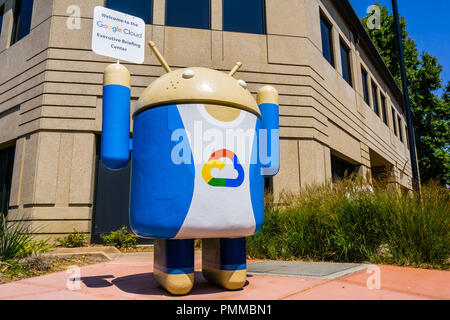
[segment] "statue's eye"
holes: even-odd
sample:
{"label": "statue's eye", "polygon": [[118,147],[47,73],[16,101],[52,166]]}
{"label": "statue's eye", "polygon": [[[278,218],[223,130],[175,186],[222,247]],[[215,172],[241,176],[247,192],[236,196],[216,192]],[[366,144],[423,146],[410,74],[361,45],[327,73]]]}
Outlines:
{"label": "statue's eye", "polygon": [[189,69],[188,69],[183,72],[182,77],[185,79],[190,79],[194,77],[195,76],[195,72],[193,70]]}
{"label": "statue's eye", "polygon": [[245,89],[247,88],[247,84],[244,80],[240,79],[241,80],[238,80],[239,85]]}

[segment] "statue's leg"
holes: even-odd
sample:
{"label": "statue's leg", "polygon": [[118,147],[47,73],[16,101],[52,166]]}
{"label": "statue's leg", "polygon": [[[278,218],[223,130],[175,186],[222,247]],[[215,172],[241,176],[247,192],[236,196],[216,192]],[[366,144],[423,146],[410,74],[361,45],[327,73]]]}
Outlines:
{"label": "statue's leg", "polygon": [[227,289],[234,290],[242,288],[246,281],[246,245],[245,238],[236,238],[232,239],[224,238],[218,239],[202,239],[202,271],[205,278],[209,281]]}
{"label": "statue's leg", "polygon": [[186,294],[192,289],[194,282],[194,240],[177,240],[155,239],[154,244],[154,277],[157,282],[170,293],[174,295],[182,295]]}

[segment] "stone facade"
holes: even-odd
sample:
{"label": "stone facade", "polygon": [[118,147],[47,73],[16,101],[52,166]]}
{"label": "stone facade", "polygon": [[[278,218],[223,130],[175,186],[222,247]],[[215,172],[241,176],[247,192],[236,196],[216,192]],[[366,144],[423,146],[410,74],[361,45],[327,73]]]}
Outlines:
{"label": "stone facade", "polygon": [[[401,116],[403,135],[406,139],[405,117],[401,107],[401,94],[399,88],[393,85],[385,66],[371,58],[379,54],[360,42],[341,11],[332,0],[266,0],[266,35],[222,31],[222,0],[211,0],[211,30],[180,28],[164,26],[165,0],[153,0],[153,25],[146,25],[146,39],[156,43],[172,68],[201,66],[228,71],[240,60],[244,64],[235,77],[245,79],[253,95],[262,85],[270,84],[280,92],[281,171],[273,180],[273,192],[278,195],[283,189],[295,192],[308,185],[330,181],[332,177],[331,155],[336,156],[356,166],[359,173],[363,175],[371,172],[371,168],[390,167],[391,180],[407,188],[411,188],[411,169],[407,142],[401,142],[393,132],[391,107]],[[0,8],[4,3],[5,9],[0,45],[0,149],[15,144],[15,155],[8,217],[12,220],[21,220],[31,224],[38,234],[56,236],[76,230],[91,232],[96,176],[96,141],[101,133],[102,105],[102,77],[104,68],[114,60],[94,54],[91,50],[91,35],[93,7],[106,4],[104,0],[35,0],[30,35],[9,47],[13,17],[12,9],[15,0],[0,0]],[[149,83],[165,72],[147,47],[145,62],[141,65],[125,64],[132,74],[132,111],[138,98]],[[380,91],[386,98],[388,125],[363,101],[361,67],[368,71],[369,83],[374,82],[379,89],[377,93],[380,102]],[[323,58],[320,27],[320,13],[332,23],[335,68]],[[343,80],[339,46],[339,38],[350,48],[351,68],[353,87]],[[74,4],[81,8],[81,29],[67,29],[67,8]]]}

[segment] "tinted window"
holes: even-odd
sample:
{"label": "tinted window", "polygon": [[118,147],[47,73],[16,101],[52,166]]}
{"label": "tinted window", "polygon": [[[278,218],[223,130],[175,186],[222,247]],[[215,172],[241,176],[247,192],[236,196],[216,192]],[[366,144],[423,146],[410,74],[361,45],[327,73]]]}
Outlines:
{"label": "tinted window", "polygon": [[14,9],[13,15],[14,19],[13,26],[11,41],[11,45],[20,40],[29,34],[31,25],[32,14],[33,8],[33,0],[16,0],[16,3]]}
{"label": "tinted window", "polygon": [[397,116],[398,121],[399,137],[401,142],[403,142],[403,137],[402,126],[402,122],[400,116]]}
{"label": "tinted window", "polygon": [[330,23],[322,16],[321,15],[320,21],[321,27],[322,47],[323,55],[334,67],[333,49],[332,32],[332,28]]}
{"label": "tinted window", "polygon": [[344,79],[352,86],[351,66],[350,59],[350,51],[348,47],[341,40],[340,45],[341,56],[342,68],[342,74]]}
{"label": "tinted window", "polygon": [[361,69],[362,80],[362,84],[364,100],[367,104],[369,104],[369,100],[368,83],[368,78],[367,80],[368,75],[366,71],[363,69]]}
{"label": "tinted window", "polygon": [[406,126],[404,127],[405,131],[407,144],[408,149],[410,149],[410,142],[409,138],[408,127]]}
{"label": "tinted window", "polygon": [[3,20],[4,10],[4,6],[1,6],[0,9],[0,35],[1,37],[2,26]]}
{"label": "tinted window", "polygon": [[265,33],[265,0],[223,0],[223,31],[241,32],[261,34]]}
{"label": "tinted window", "polygon": [[210,29],[210,0],[197,0],[193,1],[179,0],[166,0],[166,25],[170,26],[205,29]]}
{"label": "tinted window", "polygon": [[331,155],[331,159],[332,175],[333,180],[339,179],[343,179],[349,176],[353,173],[355,169],[355,165],[352,164],[344,160],[333,155]]}
{"label": "tinted window", "polygon": [[264,180],[264,189],[265,193],[272,194],[273,194],[273,177],[265,177]]}
{"label": "tinted window", "polygon": [[382,104],[383,121],[387,126],[388,124],[387,116],[386,103],[386,99],[383,95],[381,98]]}
{"label": "tinted window", "polygon": [[392,108],[392,120],[394,133],[397,137],[397,130],[396,115],[394,108]]}
{"label": "tinted window", "polygon": [[373,109],[375,113],[379,116],[380,115],[379,111],[379,107],[377,91],[378,91],[377,86],[372,81],[372,87],[373,105]]}
{"label": "tinted window", "polygon": [[153,1],[151,0],[107,0],[107,8],[125,13],[134,16],[139,17],[144,20],[146,24],[152,24],[153,6]]}
{"label": "tinted window", "polygon": [[15,151],[15,147],[12,147],[0,150],[0,214],[6,215],[8,211],[10,195],[13,169],[14,157]]}

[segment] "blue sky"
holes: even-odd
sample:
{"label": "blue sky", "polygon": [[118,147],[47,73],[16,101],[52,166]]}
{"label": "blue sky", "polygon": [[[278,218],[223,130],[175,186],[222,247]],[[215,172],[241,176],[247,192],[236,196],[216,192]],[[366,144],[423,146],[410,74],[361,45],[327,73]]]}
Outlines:
{"label": "blue sky", "polygon": [[[398,0],[399,14],[404,16],[407,22],[407,30],[412,39],[416,42],[419,52],[426,51],[437,57],[439,62],[443,67],[443,71],[441,75],[444,87],[450,79],[450,21],[449,17],[450,11],[450,0],[430,0],[426,1],[420,0]],[[364,17],[368,7],[376,2],[376,0],[349,0],[359,17]],[[391,13],[392,11],[392,5],[391,0],[378,0],[379,3],[386,6]],[[442,91],[443,90],[439,90],[439,95]]]}

